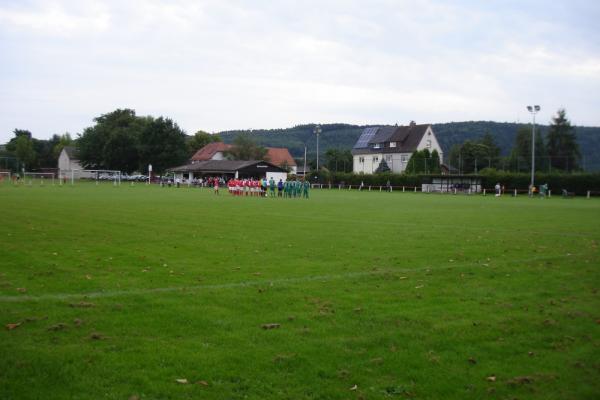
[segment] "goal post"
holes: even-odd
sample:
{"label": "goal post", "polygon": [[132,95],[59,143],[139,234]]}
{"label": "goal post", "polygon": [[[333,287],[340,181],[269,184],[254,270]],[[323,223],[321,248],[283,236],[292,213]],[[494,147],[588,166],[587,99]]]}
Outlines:
{"label": "goal post", "polygon": [[84,169],[80,170],[67,170],[61,171],[61,184],[69,180],[72,186],[75,182],[75,180],[85,179],[91,181],[95,181],[97,185],[101,181],[108,181],[112,182],[116,186],[121,184],[122,172],[119,170],[91,169]]}
{"label": "goal post", "polygon": [[53,186],[55,182],[55,173],[47,172],[23,172],[23,180],[31,186],[34,181],[38,181],[40,185],[44,185],[45,180],[50,182]]}
{"label": "goal post", "polygon": [[0,184],[7,184],[11,182],[11,172],[9,171],[0,171]]}

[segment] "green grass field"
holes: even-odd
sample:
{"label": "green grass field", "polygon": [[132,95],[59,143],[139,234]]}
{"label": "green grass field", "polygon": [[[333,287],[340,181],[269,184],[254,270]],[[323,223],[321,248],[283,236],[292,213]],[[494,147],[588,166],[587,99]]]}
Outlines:
{"label": "green grass field", "polygon": [[[591,399],[600,397],[600,201],[596,199],[543,199],[312,190],[310,200],[216,197],[207,190],[99,185],[13,187],[0,186],[0,399],[438,399]],[[263,329],[264,324],[280,324],[272,329]]]}

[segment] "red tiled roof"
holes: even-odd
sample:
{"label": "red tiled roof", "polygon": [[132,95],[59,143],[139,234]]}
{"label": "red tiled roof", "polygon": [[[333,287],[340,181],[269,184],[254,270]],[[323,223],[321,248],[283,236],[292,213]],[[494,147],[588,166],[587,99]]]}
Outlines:
{"label": "red tiled roof", "polygon": [[[192,162],[212,160],[212,157],[218,152],[224,152],[230,149],[233,146],[222,142],[212,142],[200,149],[192,156],[191,160]],[[288,166],[292,167],[297,165],[287,148],[277,148],[267,147],[267,151],[265,158],[271,163],[277,166],[281,166],[285,164]]]}
{"label": "red tiled roof", "polygon": [[268,147],[266,157],[270,163],[279,166],[286,164],[291,167],[292,167],[297,165],[289,152],[287,148],[276,148]]}
{"label": "red tiled roof", "polygon": [[205,146],[200,149],[192,156],[191,161],[204,161],[211,160],[215,153],[219,152],[223,152],[230,149],[231,145],[220,142],[213,142]]}

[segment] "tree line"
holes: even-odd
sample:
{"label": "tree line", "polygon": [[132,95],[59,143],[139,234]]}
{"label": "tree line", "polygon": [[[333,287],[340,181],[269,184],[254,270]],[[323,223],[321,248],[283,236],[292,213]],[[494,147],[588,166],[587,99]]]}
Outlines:
{"label": "tree line", "polygon": [[41,140],[33,138],[29,130],[15,129],[13,138],[6,144],[4,152],[0,156],[4,163],[0,163],[0,168],[10,169],[14,171],[27,170],[37,170],[45,168],[56,168],[59,156],[64,146],[76,146],[82,166],[88,169],[102,169],[119,170],[125,172],[146,171],[148,164],[153,164],[153,171],[160,173],[167,168],[185,163],[197,150],[212,142],[221,140],[219,136],[200,131],[189,137],[172,119],[163,117],[137,116],[133,109],[118,109],[93,119],[94,125],[86,128],[75,139],[68,133],[61,135],[54,135],[48,140]]}
{"label": "tree line", "polygon": [[42,140],[34,138],[29,130],[19,129],[13,130],[14,136],[5,146],[5,150],[0,152],[0,169],[16,171],[20,171],[24,169],[31,170],[37,170],[43,168],[51,168],[56,167],[58,157],[63,148],[73,143],[73,139],[69,133],[65,133],[61,135],[55,134],[48,140]]}
{"label": "tree line", "polygon": [[[68,133],[53,136],[48,140],[35,139],[28,130],[15,129],[13,138],[6,144],[4,153],[0,153],[0,168],[20,170],[24,167],[28,170],[57,167],[58,154],[66,146],[78,146],[80,162],[87,168],[120,170],[125,172],[146,171],[148,164],[152,164],[155,171],[159,173],[170,167],[184,163],[200,148],[213,141],[221,141],[221,136],[199,131],[189,137],[172,119],[163,117],[139,116],[132,109],[118,109],[93,119],[94,125],[86,128],[75,139]],[[531,125],[524,125],[518,128],[513,147],[508,155],[503,156],[494,136],[489,131],[480,139],[467,140],[462,143],[453,145],[444,160],[450,167],[452,172],[476,173],[485,168],[524,172],[531,169]],[[565,109],[560,109],[545,135],[539,129],[536,135],[536,171],[576,171],[580,169],[581,156],[574,129],[567,117]],[[227,140],[234,145],[228,156],[233,159],[265,159],[266,149],[262,145],[267,143],[254,133],[239,131],[234,137]],[[351,172],[353,167],[353,157],[348,146],[341,146],[334,140],[322,156],[319,166],[333,172]],[[439,155],[423,151],[413,154],[406,169],[407,173],[439,173]],[[353,133],[355,126],[342,124],[324,126],[321,144]],[[315,138],[310,125],[291,128],[296,130],[304,129],[302,148],[310,149]],[[316,169],[316,154],[309,154],[308,165],[311,170]],[[272,132],[268,135],[282,139],[294,136]],[[379,166],[378,172],[386,172],[390,167],[383,161]],[[302,166],[303,151],[302,154],[294,154]],[[326,137],[325,132],[335,132]],[[287,147],[283,142],[276,145]]]}
{"label": "tree line", "polygon": [[[463,173],[477,173],[483,169],[488,168],[518,172],[531,171],[532,155],[532,125],[523,125],[518,128],[513,146],[508,156],[501,156],[501,149],[496,143],[493,136],[488,132],[479,140],[469,140],[451,147],[448,158],[448,164],[454,172]],[[535,138],[535,171],[540,172],[571,172],[581,170],[581,154],[574,128],[568,120],[565,109],[559,109],[557,113],[553,118],[546,135],[540,129],[536,129]]]}

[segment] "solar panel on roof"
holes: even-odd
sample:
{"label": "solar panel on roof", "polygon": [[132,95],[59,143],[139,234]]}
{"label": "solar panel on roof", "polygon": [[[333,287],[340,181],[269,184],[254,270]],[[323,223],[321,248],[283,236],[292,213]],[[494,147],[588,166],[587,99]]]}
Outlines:
{"label": "solar panel on roof", "polygon": [[368,148],[369,146],[369,142],[373,136],[377,133],[378,127],[371,127],[369,128],[365,128],[353,148],[357,149],[362,148]]}
{"label": "solar panel on roof", "polygon": [[395,131],[396,131],[397,127],[394,127],[386,126],[384,127],[380,127],[375,135],[371,138],[369,142],[372,144],[378,143],[382,143],[388,141]]}

